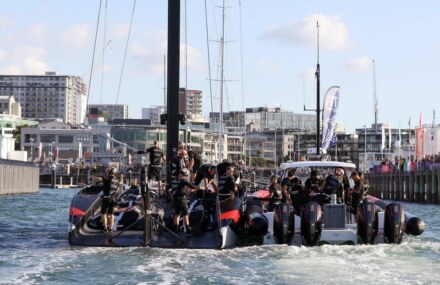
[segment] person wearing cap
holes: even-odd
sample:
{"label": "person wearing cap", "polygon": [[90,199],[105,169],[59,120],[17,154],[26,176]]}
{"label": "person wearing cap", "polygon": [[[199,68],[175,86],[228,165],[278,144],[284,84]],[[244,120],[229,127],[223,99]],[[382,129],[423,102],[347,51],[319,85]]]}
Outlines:
{"label": "person wearing cap", "polygon": [[113,212],[116,205],[116,195],[119,188],[120,183],[116,176],[117,172],[116,167],[110,167],[107,172],[104,178],[103,187],[103,193],[101,197],[102,201],[101,208],[101,219],[103,227],[103,231],[106,232],[112,231],[114,222],[114,216]]}
{"label": "person wearing cap", "polygon": [[363,201],[364,195],[364,184],[362,180],[359,176],[358,172],[354,171],[351,174],[351,178],[354,182],[354,187],[350,191],[350,200],[352,212],[353,213],[355,218],[355,222],[357,223],[358,219],[358,210],[360,205]]}
{"label": "person wearing cap", "polygon": [[186,228],[186,235],[192,235],[192,230],[189,224],[189,217],[188,202],[186,198],[187,190],[192,192],[196,189],[200,189],[200,187],[189,182],[188,179],[189,173],[188,169],[184,168],[180,170],[179,177],[171,182],[171,191],[173,199],[173,203],[174,215],[173,220],[175,227],[175,232],[178,233],[180,228],[179,226],[180,216],[183,216],[183,221]]}
{"label": "person wearing cap", "polygon": [[205,189],[206,191],[211,184],[215,192],[217,192],[217,186],[215,183],[214,179],[217,172],[217,169],[215,165],[205,164],[199,168],[199,169],[195,178],[194,183],[195,185],[199,185],[203,179]]}
{"label": "person wearing cap", "polygon": [[317,170],[313,169],[310,173],[310,177],[305,181],[305,190],[309,193],[320,192],[321,190],[322,183],[321,179],[318,178],[318,174]]}

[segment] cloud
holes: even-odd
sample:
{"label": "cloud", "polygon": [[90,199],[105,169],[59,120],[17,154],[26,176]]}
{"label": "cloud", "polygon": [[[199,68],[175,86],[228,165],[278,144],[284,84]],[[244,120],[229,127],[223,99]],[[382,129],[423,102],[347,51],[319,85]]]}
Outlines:
{"label": "cloud", "polygon": [[0,61],[1,61],[7,58],[7,52],[3,50],[0,49]]}
{"label": "cloud", "polygon": [[69,27],[65,30],[59,33],[58,39],[60,44],[66,47],[70,47],[77,48],[83,47],[89,44],[90,34],[90,29],[88,25],[86,24],[76,24]]}
{"label": "cloud", "polygon": [[13,20],[8,17],[6,17],[2,16],[1,18],[0,16],[0,30],[4,29],[6,30],[11,28],[14,24],[14,20]]}
{"label": "cloud", "polygon": [[365,56],[362,57],[354,58],[346,62],[345,65],[346,69],[351,73],[357,73],[362,72],[371,68],[372,64],[372,59],[369,58]]}
{"label": "cloud", "polygon": [[45,33],[47,26],[47,24],[45,23],[38,23],[33,25],[29,28],[28,33],[29,37],[36,40],[43,40],[45,37]]}
{"label": "cloud", "polygon": [[343,50],[353,46],[354,40],[350,38],[346,24],[344,23],[339,15],[334,15],[312,14],[298,21],[282,26],[273,26],[260,37],[265,40],[277,41],[287,45],[294,45],[307,48],[316,47],[317,43],[317,22],[319,22],[319,40],[320,48],[331,50]]}
{"label": "cloud", "polygon": [[37,58],[32,57],[28,57],[26,58],[25,58],[23,63],[24,65],[24,69],[27,75],[28,74],[44,74],[48,69],[48,65],[43,61]]}
{"label": "cloud", "polygon": [[257,61],[256,66],[258,69],[271,73],[278,73],[280,70],[278,66],[274,64],[269,62],[268,60],[264,58]]}
{"label": "cloud", "polygon": [[[201,58],[201,52],[197,49],[188,44],[187,47],[187,56],[188,70],[190,70],[194,71],[198,73],[203,71],[203,61]],[[180,55],[181,67],[182,65],[185,69],[185,44],[181,44],[180,47]]]}
{"label": "cloud", "polygon": [[299,78],[302,78],[306,80],[314,80],[315,78],[316,68],[309,68],[297,74],[298,79]]}
{"label": "cloud", "polygon": [[48,64],[44,61],[44,57],[46,54],[46,49],[40,47],[26,46],[21,46],[8,53],[8,52],[0,50],[0,60],[3,59],[2,61],[4,68],[0,71],[4,74],[44,74],[44,72],[48,70]]}

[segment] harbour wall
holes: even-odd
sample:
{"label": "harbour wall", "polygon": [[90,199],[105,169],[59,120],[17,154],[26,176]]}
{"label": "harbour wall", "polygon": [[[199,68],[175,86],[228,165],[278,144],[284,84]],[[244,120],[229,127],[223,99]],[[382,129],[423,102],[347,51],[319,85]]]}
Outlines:
{"label": "harbour wall", "polygon": [[440,179],[440,169],[434,169],[432,170],[426,170],[411,172],[374,173],[368,173],[364,176],[369,180],[370,188],[370,194],[381,199],[386,199],[407,202],[423,203],[436,204],[440,204],[440,187],[439,183]]}
{"label": "harbour wall", "polygon": [[30,162],[25,162],[12,160],[8,160],[0,159],[0,195],[18,194],[27,193],[35,193],[39,191],[39,168]]}

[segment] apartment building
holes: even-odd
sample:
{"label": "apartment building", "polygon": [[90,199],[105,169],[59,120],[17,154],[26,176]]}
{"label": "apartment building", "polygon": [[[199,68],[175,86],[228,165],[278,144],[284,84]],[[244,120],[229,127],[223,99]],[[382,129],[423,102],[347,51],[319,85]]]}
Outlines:
{"label": "apartment building", "polygon": [[22,118],[35,119],[60,118],[64,123],[77,124],[83,123],[86,114],[87,90],[86,84],[82,78],[77,76],[57,75],[56,72],[46,72],[45,75],[0,75],[0,96],[13,96],[17,102],[21,105]]}

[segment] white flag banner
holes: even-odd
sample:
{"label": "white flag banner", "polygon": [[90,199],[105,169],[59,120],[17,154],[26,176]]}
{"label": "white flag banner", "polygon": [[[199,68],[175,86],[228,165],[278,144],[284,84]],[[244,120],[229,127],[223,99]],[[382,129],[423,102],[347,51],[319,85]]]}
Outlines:
{"label": "white flag banner", "polygon": [[322,144],[321,149],[324,151],[331,147],[335,143],[336,135],[336,119],[337,111],[339,103],[339,94],[340,86],[333,86],[328,89],[324,98],[323,113],[323,117]]}

